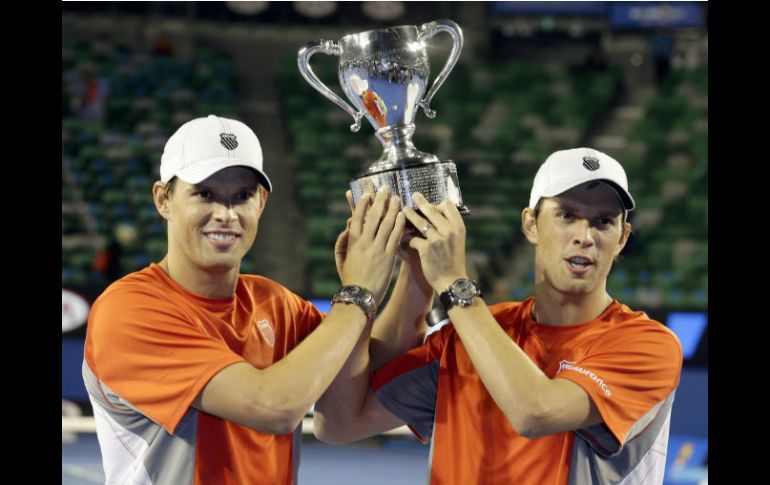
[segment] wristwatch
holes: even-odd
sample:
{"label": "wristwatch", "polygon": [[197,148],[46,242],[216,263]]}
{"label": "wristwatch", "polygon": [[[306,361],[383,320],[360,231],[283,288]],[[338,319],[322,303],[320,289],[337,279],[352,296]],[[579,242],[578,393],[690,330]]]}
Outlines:
{"label": "wristwatch", "polygon": [[470,305],[473,301],[473,297],[477,296],[481,296],[481,292],[479,288],[478,282],[465,278],[460,278],[454,282],[444,291],[439,296],[440,301],[446,312],[456,305],[462,307]]}
{"label": "wristwatch", "polygon": [[373,321],[377,311],[377,307],[375,299],[372,293],[368,290],[362,287],[355,285],[349,285],[341,287],[331,299],[332,304],[337,303],[354,304],[360,307],[363,311],[367,318],[367,324]]}

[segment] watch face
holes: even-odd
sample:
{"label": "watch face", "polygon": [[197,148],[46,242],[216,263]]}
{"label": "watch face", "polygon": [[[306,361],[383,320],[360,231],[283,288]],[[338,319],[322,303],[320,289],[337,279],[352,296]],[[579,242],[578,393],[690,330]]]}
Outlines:
{"label": "watch face", "polygon": [[346,299],[353,299],[358,300],[364,303],[368,303],[372,298],[372,297],[368,292],[364,291],[360,287],[356,286],[349,286],[344,288],[340,295],[342,297]]}
{"label": "watch face", "polygon": [[368,322],[372,322],[376,314],[376,304],[373,295],[367,290],[361,287],[353,285],[348,285],[341,288],[332,298],[332,303],[337,303],[354,304],[358,306],[363,310],[367,317]]}
{"label": "watch face", "polygon": [[455,282],[452,288],[452,292],[456,296],[461,299],[469,299],[475,296],[476,292],[476,287],[472,281],[465,279]]}

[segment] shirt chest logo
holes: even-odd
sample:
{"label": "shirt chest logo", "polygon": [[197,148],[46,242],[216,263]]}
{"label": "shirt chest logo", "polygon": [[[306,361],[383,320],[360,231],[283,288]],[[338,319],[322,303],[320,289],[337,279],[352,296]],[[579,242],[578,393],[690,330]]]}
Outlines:
{"label": "shirt chest logo", "polygon": [[273,328],[269,321],[264,319],[257,322],[257,326],[260,333],[263,338],[268,345],[273,348],[275,344],[275,333]]}

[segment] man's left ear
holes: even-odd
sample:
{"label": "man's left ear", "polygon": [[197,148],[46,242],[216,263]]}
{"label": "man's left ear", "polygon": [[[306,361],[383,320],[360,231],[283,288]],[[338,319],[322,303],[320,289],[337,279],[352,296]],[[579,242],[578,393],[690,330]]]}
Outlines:
{"label": "man's left ear", "polygon": [[265,188],[261,185],[260,185],[258,190],[258,194],[260,198],[260,207],[259,209],[260,213],[260,217],[263,212],[266,205],[267,200],[268,200],[269,193],[266,188]]}
{"label": "man's left ear", "polygon": [[632,232],[632,227],[630,223],[624,221],[622,222],[623,228],[621,237],[614,255],[617,258],[624,248],[627,243],[630,236]]}

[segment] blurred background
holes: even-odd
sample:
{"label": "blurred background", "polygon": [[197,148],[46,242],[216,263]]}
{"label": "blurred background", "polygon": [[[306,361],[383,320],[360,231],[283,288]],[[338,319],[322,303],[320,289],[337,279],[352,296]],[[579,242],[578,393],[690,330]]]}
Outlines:
{"label": "blurred background", "polygon": [[[456,163],[464,201],[473,211],[466,220],[469,270],[483,285],[488,303],[523,299],[533,293],[533,251],[520,232],[520,210],[526,206],[534,173],[548,154],[562,148],[589,146],[610,154],[625,166],[638,209],[630,214],[635,232],[607,282],[610,295],[672,328],[683,343],[685,363],[672,417],[666,484],[707,484],[708,436],[708,190],[708,4],[699,2],[252,2],[63,2],[62,7],[62,482],[70,484],[104,483],[88,399],[80,375],[88,306],[112,281],[161,259],[166,251],[165,226],[152,204],[150,191],[166,140],[184,121],[212,113],[245,121],[258,134],[265,154],[265,168],[275,187],[263,216],[255,246],[243,262],[242,271],[269,276],[324,309],[339,285],[331,248],[349,213],[344,194],[350,178],[376,160],[383,151],[367,122],[358,133],[350,133],[351,117],[308,85],[297,69],[297,51],[310,41],[337,40],[347,34],[396,25],[417,25],[444,17],[458,22],[466,40],[458,63],[432,101],[436,119],[416,115],[415,147]],[[320,445],[307,433],[300,473],[302,484],[424,483],[428,450],[405,433],[377,437],[348,447]],[[451,38],[441,33],[428,42],[432,79],[441,70],[451,47]],[[315,55],[311,65],[322,80],[340,95],[336,57]]]}

